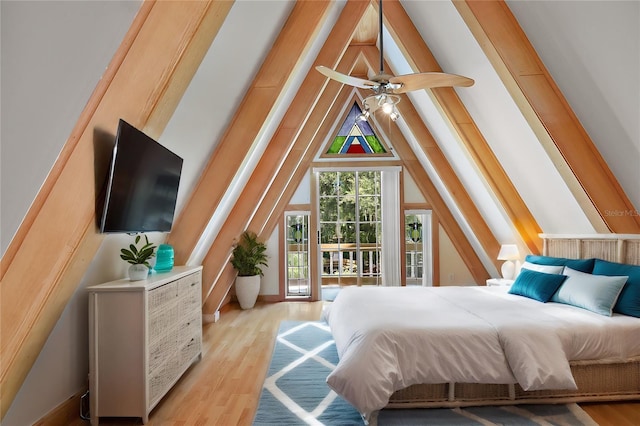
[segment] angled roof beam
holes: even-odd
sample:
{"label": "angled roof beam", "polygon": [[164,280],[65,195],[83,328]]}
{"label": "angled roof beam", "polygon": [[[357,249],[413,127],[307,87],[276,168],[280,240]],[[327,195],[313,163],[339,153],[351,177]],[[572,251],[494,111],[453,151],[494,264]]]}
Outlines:
{"label": "angled roof beam", "polygon": [[159,136],[234,2],[204,2],[144,2],[126,36],[90,98],[47,178],[2,260],[1,303],[1,343],[0,362],[1,416],[5,415],[32,365],[103,240],[103,236],[97,232],[95,223],[96,182],[94,164],[98,156],[94,149],[94,131],[99,130],[115,134],[118,119],[122,118],[153,136]]}
{"label": "angled roof beam", "polygon": [[[250,228],[264,235],[270,235],[273,231],[286,207],[297,189],[299,183],[307,172],[328,134],[330,134],[342,108],[350,99],[349,94],[353,95],[354,90],[351,86],[343,85],[332,80],[327,80],[328,84],[299,137],[301,143],[296,144],[283,165],[282,172],[277,175],[273,184],[269,189],[266,198],[277,202],[261,204],[255,216],[250,223]],[[360,48],[352,44],[349,48],[336,68],[337,71],[348,75],[354,75],[356,68],[364,66]],[[336,83],[341,90],[336,99],[331,98],[334,88],[328,87]]]}
{"label": "angled roof beam", "polygon": [[[352,91],[349,87],[330,81],[318,102],[302,133],[315,132],[310,140],[301,138],[290,152],[281,170],[267,192],[264,198],[267,202],[261,203],[247,227],[255,231],[262,238],[268,238],[273,232],[285,209],[303,177],[307,173],[316,152],[325,140],[326,135],[334,124],[340,111],[340,106],[347,102]],[[218,310],[232,286],[236,273],[231,264],[226,260],[211,293],[203,307],[203,314],[213,315]],[[336,87],[339,92],[336,97],[335,93]]]}
{"label": "angled roof beam", "polygon": [[[246,229],[261,204],[272,206],[278,199],[266,196],[277,177],[290,177],[292,172],[290,167],[285,168],[284,164],[300,153],[299,149],[292,152],[295,146],[306,146],[337,95],[341,85],[327,80],[324,76],[315,70],[315,65],[327,63],[336,63],[343,55],[355,31],[359,20],[368,6],[367,2],[348,2],[288,109],[277,130],[269,143],[269,147],[263,154],[249,180],[209,249],[203,260],[203,300],[206,301],[216,286],[215,297],[207,305],[214,305],[214,312],[224,300],[233,282],[234,275],[227,270],[233,245],[239,234]],[[350,72],[358,52],[348,48],[341,63],[350,64],[340,68],[340,72]],[[258,234],[267,239],[270,235]],[[220,279],[221,274],[228,278]],[[262,229],[251,229],[257,232]]]}
{"label": "angled roof beam", "polygon": [[326,18],[331,5],[330,1],[310,1],[296,1],[288,18],[241,103],[233,119],[216,147],[187,203],[178,217],[167,242],[174,246],[176,263],[185,264],[204,233],[208,224],[240,167],[246,154],[250,151],[265,122],[287,85],[287,81],[292,77],[297,65],[311,44]]}
{"label": "angled roof beam", "polygon": [[[558,170],[597,232],[640,233],[640,216],[626,213],[636,210],[559,89],[507,5],[502,1],[454,1],[455,6],[480,44]],[[611,211],[624,213],[611,215]]]}
{"label": "angled roof beam", "polygon": [[[472,158],[524,242],[532,253],[542,253],[542,243],[538,235],[542,230],[531,213],[502,167],[462,102],[453,88],[435,88],[427,91],[448,120]],[[441,72],[442,69],[398,0],[387,0],[383,8],[386,26],[414,72]],[[487,247],[489,257],[496,258],[498,253],[495,248]]]}
{"label": "angled roof beam", "polygon": [[[384,130],[390,142],[393,146],[405,169],[409,172],[418,188],[437,216],[442,226],[465,264],[478,285],[483,285],[490,276],[467,237],[429,176],[396,123],[390,121],[390,125]],[[358,89],[362,96],[365,97],[371,93]]]}
{"label": "angled roof beam", "polygon": [[[420,145],[424,153],[443,182],[460,211],[466,219],[484,251],[499,271],[501,262],[496,259],[501,245],[493,234],[460,180],[431,133],[426,126],[407,95],[403,95],[403,102],[398,103],[397,107],[402,117]],[[362,48],[367,61],[371,67],[379,62],[379,49],[373,46]],[[388,63],[384,63],[384,69],[391,69]]]}

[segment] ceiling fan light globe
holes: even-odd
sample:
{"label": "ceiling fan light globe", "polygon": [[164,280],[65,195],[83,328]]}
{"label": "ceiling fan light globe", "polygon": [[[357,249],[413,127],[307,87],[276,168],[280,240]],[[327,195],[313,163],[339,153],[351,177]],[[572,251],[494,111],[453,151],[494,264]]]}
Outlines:
{"label": "ceiling fan light globe", "polygon": [[394,107],[393,103],[387,102],[385,102],[382,106],[383,113],[390,114],[393,112]]}

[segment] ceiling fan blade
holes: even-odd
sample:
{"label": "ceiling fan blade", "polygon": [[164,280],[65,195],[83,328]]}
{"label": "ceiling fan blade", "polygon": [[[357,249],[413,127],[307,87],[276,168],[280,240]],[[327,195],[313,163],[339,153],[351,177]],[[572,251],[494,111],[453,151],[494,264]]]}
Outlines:
{"label": "ceiling fan blade", "polygon": [[358,78],[343,74],[327,67],[323,66],[317,66],[316,70],[327,77],[341,83],[360,88],[365,88],[370,89],[379,85],[379,83],[372,81]]}
{"label": "ceiling fan blade", "polygon": [[425,89],[429,88],[457,86],[468,87],[474,85],[474,80],[460,75],[434,72],[409,74],[389,78],[389,82],[395,84],[401,84],[402,86],[397,89],[393,89],[393,93],[404,93],[410,91]]}

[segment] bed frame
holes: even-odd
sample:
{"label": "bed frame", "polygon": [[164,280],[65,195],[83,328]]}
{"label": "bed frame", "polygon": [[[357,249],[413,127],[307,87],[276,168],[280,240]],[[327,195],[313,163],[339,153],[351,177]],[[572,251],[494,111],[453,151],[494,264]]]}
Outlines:
{"label": "bed frame", "polygon": [[[610,360],[576,361],[569,362],[578,390],[524,391],[519,385],[505,384],[482,384],[460,383],[426,384],[415,385],[398,391],[393,394],[387,408],[459,407],[464,406],[529,404],[582,402],[593,401],[611,401],[640,400],[640,356],[623,362]],[[604,234],[582,235],[560,234],[539,234],[543,241],[543,255],[571,258],[598,258],[614,262],[640,265],[640,234]]]}

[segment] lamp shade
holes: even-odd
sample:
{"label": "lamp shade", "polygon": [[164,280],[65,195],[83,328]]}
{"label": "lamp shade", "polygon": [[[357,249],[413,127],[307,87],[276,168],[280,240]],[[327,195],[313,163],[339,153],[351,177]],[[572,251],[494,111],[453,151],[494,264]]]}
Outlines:
{"label": "lamp shade", "polygon": [[515,260],[519,259],[519,252],[516,244],[503,244],[499,252],[497,259],[500,260]]}

